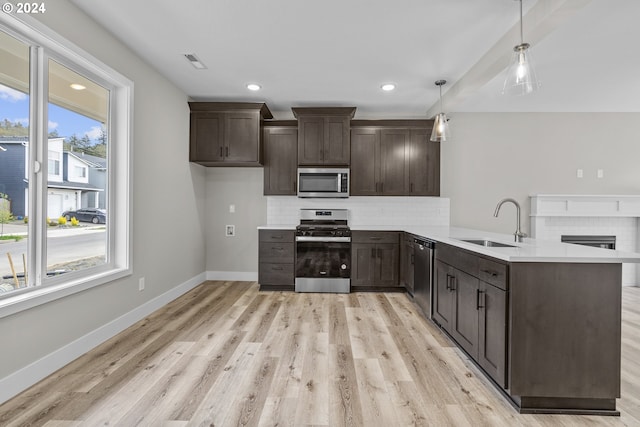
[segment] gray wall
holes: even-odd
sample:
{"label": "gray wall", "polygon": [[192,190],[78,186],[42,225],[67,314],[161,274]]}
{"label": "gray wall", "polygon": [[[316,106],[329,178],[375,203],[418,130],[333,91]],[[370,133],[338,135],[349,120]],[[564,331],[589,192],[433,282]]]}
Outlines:
{"label": "gray wall", "polygon": [[[258,260],[257,227],[266,223],[266,199],[263,195],[263,168],[246,168],[208,168],[206,172],[206,211],[207,217],[205,230],[206,238],[206,270],[220,272],[257,272]],[[225,225],[235,225],[236,237],[225,237]],[[228,208],[231,204],[235,205],[235,213],[230,213]]]}
{"label": "gray wall", "polygon": [[[130,225],[133,233],[133,276],[116,281],[7,317],[0,319],[0,340],[3,349],[0,366],[0,379],[83,336],[203,272],[205,267],[203,226],[204,222],[205,170],[188,162],[189,113],[186,95],[179,90],[74,6],[65,0],[56,0],[55,7],[48,7],[46,14],[36,15],[49,27],[135,82],[134,96],[133,179],[133,221]],[[141,275],[146,277],[146,290],[138,292],[138,279]]]}
{"label": "gray wall", "polygon": [[[451,199],[451,225],[508,233],[515,231],[515,210],[512,205],[504,205],[497,219],[492,216],[499,199],[512,196],[522,204],[523,229],[529,233],[529,194],[640,194],[640,113],[454,113],[450,123],[453,138],[442,145],[442,195]],[[584,177],[578,180],[576,173],[577,168],[584,169]],[[596,178],[597,169],[604,169],[604,179]]]}

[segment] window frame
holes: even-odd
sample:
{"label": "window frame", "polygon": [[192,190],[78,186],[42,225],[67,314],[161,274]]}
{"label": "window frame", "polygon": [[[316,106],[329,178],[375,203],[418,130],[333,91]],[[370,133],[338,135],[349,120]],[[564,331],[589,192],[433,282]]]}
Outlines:
{"label": "window frame", "polygon": [[[133,101],[134,85],[132,81],[28,15],[12,15],[2,13],[0,17],[0,30],[30,46],[30,84],[29,88],[30,116],[28,157],[29,195],[29,209],[28,270],[30,281],[39,285],[16,290],[0,297],[0,318],[4,317],[128,276],[132,274],[131,226],[132,214],[132,173]],[[107,135],[109,136],[107,181],[109,214],[107,218],[107,262],[103,265],[50,278],[46,277],[46,245],[46,207],[48,168],[48,122],[47,118],[48,92],[48,63],[50,59],[96,82],[110,91]]]}

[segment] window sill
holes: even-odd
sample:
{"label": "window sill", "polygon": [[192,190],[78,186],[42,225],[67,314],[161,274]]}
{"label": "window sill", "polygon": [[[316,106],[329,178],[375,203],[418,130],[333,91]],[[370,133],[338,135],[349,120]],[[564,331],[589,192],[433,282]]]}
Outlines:
{"label": "window sill", "polygon": [[132,274],[130,269],[126,268],[114,269],[70,280],[63,283],[35,288],[30,291],[17,294],[0,300],[0,319],[72,295],[113,281],[128,276]]}

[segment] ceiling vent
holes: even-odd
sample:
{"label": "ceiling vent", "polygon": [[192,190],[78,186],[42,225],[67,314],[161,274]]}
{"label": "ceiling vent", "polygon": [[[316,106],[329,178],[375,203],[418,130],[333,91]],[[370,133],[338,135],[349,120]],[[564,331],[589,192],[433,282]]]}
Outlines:
{"label": "ceiling vent", "polygon": [[199,69],[205,69],[207,68],[199,59],[195,54],[184,54],[184,56],[191,64],[194,68]]}

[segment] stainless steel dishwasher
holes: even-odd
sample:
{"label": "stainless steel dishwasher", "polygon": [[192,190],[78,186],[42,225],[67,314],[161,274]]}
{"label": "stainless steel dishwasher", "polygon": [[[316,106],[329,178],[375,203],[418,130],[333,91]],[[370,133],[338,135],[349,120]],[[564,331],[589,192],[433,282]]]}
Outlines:
{"label": "stainless steel dishwasher", "polygon": [[428,239],[414,238],[414,300],[418,306],[422,309],[423,313],[430,319],[432,315],[432,305],[431,301],[433,281],[433,270],[435,251],[435,242]]}

